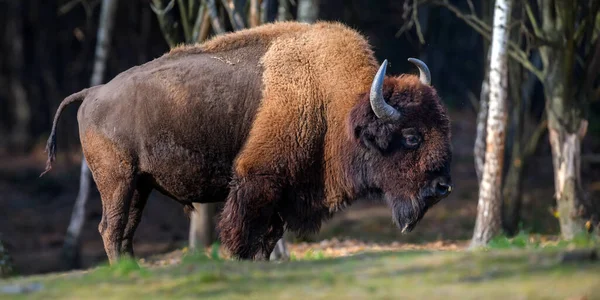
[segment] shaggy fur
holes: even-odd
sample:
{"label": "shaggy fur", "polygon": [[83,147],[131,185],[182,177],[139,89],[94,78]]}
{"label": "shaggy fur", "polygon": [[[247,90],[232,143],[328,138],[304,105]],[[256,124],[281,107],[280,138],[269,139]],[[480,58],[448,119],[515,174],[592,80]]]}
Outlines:
{"label": "shaggy fur", "polygon": [[[237,257],[244,259],[267,259],[285,228],[299,233],[314,232],[332,213],[362,197],[384,198],[393,209],[395,222],[406,231],[412,229],[428,208],[438,200],[434,185],[440,178],[449,183],[450,143],[449,121],[434,88],[421,84],[415,75],[386,78],[384,86],[384,98],[401,112],[403,118],[392,123],[378,119],[371,110],[367,93],[378,67],[370,46],[359,33],[340,24],[323,22],[312,25],[290,22],[280,22],[216,37],[200,45],[178,47],[160,58],[121,73],[108,83],[67,98],[59,107],[48,143],[48,168],[55,157],[55,129],[60,113],[66,104],[83,100],[78,113],[79,128],[83,151],[102,197],[103,215],[99,228],[109,260],[113,262],[123,253],[133,255],[132,239],[149,193],[155,189],[190,207],[193,202],[227,201],[219,223],[222,243]],[[408,137],[419,139],[421,145],[408,149],[405,142]]]}

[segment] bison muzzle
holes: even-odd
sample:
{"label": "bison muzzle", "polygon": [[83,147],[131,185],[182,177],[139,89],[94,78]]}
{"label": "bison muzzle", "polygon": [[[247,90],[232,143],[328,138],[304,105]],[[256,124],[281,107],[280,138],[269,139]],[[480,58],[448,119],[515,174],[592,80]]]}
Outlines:
{"label": "bison muzzle", "polygon": [[450,164],[451,160],[450,122],[445,109],[431,82],[431,75],[425,63],[413,58],[408,59],[419,69],[419,75],[386,76],[387,59],[379,66],[366,39],[355,31],[339,23],[320,22],[312,25],[293,22],[279,22],[215,37],[202,44],[177,48],[159,58],[123,72],[106,84],[89,88],[66,98],[58,108],[47,146],[48,157],[47,172],[55,158],[56,125],[62,111],[68,103],[82,102],[77,115],[83,152],[101,196],[103,214],[99,229],[111,264],[123,254],[133,255],[132,241],[150,191],[158,190],[188,207],[193,203],[226,201],[219,222],[221,242],[239,259],[266,259],[285,229],[301,234],[318,231],[322,223],[335,212],[361,198],[373,198],[385,200],[392,209],[394,222],[404,231],[412,230],[428,209],[451,192]]}

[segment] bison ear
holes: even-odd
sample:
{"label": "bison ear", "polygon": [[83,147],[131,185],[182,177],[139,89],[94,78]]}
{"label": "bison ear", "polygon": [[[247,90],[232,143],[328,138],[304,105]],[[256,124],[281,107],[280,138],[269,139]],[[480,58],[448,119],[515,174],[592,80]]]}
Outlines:
{"label": "bison ear", "polygon": [[370,124],[366,126],[355,126],[354,131],[354,136],[359,142],[362,146],[372,151],[376,151],[380,153],[384,153],[389,147],[391,139],[391,133],[387,127],[388,126],[378,126],[375,124]]}

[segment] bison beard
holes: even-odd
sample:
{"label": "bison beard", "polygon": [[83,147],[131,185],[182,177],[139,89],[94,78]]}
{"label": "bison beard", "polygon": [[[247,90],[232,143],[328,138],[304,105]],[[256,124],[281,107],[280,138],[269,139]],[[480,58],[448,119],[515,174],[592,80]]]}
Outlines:
{"label": "bison beard", "polygon": [[152,190],[158,190],[189,208],[194,203],[226,201],[219,223],[221,241],[236,258],[266,260],[285,229],[301,234],[318,231],[322,223],[336,211],[367,195],[385,199],[393,210],[394,221],[405,232],[411,231],[428,209],[450,192],[450,128],[445,109],[431,84],[428,67],[417,59],[408,59],[419,68],[419,75],[386,76],[387,60],[379,68],[368,41],[357,32],[339,23],[320,22],[312,25],[293,22],[279,22],[219,36],[205,43],[177,48],[159,58],[121,73],[108,83],[85,90],[66,98],[58,108],[47,145],[49,170],[55,157],[56,126],[62,110],[70,103],[82,102],[78,112],[79,131],[82,149],[102,198],[103,214],[99,229],[111,265],[123,254],[133,255],[133,238],[148,196]]}

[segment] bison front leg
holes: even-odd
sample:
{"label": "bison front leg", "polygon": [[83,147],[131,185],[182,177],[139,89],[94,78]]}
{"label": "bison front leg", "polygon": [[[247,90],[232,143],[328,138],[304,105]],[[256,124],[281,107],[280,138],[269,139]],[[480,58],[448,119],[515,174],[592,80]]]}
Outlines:
{"label": "bison front leg", "polygon": [[268,260],[277,240],[283,235],[283,221],[274,211],[281,194],[281,188],[274,178],[266,176],[252,176],[234,180],[224,207],[219,224],[220,234],[222,243],[227,247],[234,257],[241,259]]}

